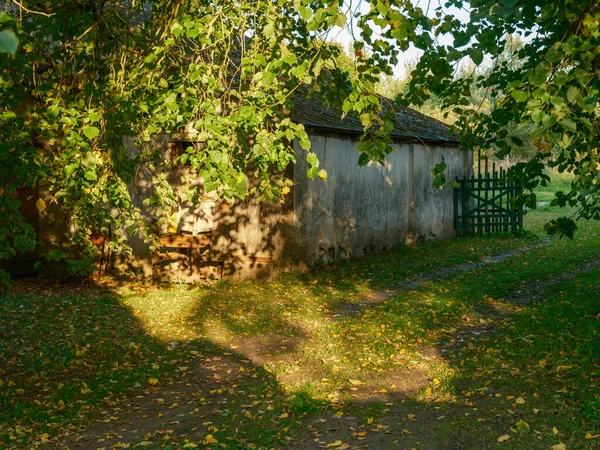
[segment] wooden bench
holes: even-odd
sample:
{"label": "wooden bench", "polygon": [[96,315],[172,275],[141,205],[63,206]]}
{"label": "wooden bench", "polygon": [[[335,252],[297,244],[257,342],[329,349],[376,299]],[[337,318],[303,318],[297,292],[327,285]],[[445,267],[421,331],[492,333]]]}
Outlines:
{"label": "wooden bench", "polygon": [[210,262],[211,233],[193,235],[175,234],[160,236],[160,247],[152,253],[153,276],[184,281],[193,281],[197,279],[207,278],[212,274],[220,278],[222,275],[222,262]]}

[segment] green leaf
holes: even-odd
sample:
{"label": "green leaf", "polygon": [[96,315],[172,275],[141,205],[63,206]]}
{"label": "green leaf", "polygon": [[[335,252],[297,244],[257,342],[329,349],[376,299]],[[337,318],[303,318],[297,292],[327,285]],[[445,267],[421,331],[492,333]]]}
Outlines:
{"label": "green leaf", "polygon": [[542,120],[542,123],[545,128],[550,128],[557,123],[558,119],[558,117],[554,114],[545,114]]}
{"label": "green leaf", "polygon": [[309,152],[308,154],[307,152],[306,160],[309,165],[310,166],[314,166],[318,167],[319,163],[319,160],[317,155],[313,152]]}
{"label": "green leaf", "polygon": [[555,84],[559,87],[562,87],[567,82],[569,77],[567,73],[561,71],[555,74],[553,79],[554,83]]}
{"label": "green leaf", "polygon": [[84,166],[90,169],[91,169],[95,168],[97,161],[97,160],[93,152],[86,152],[83,156],[81,162]]}
{"label": "green leaf", "polygon": [[361,167],[363,167],[367,165],[370,161],[370,159],[367,153],[361,153],[358,160],[358,165]]}
{"label": "green leaf", "polygon": [[186,30],[186,36],[191,39],[193,39],[197,38],[200,34],[200,29],[197,27],[193,27]]}
{"label": "green leaf", "polygon": [[150,54],[144,59],[143,63],[149,65],[156,61],[158,57],[154,54]]}
{"label": "green leaf", "polygon": [[14,22],[14,19],[8,14],[4,12],[0,12],[0,24],[6,24]]}
{"label": "green leaf", "polygon": [[4,30],[0,32],[0,53],[4,52],[10,54],[14,56],[16,54],[19,44],[19,40],[16,35],[12,30]]}
{"label": "green leaf", "polygon": [[86,137],[91,140],[95,138],[99,135],[99,130],[97,127],[88,125],[83,128],[83,132]]}
{"label": "green leaf", "polygon": [[248,177],[244,174],[239,174],[236,180],[236,183],[235,190],[239,197],[242,198],[246,195],[248,187]]}
{"label": "green leaf", "polygon": [[542,86],[546,83],[548,75],[547,70],[542,66],[537,66],[535,70],[529,73],[529,80],[533,85],[538,87]]}
{"label": "green leaf", "polygon": [[483,51],[477,48],[473,48],[469,50],[469,55],[475,65],[480,66],[483,61],[484,56]]}
{"label": "green leaf", "polygon": [[385,3],[380,1],[381,2],[376,2],[376,6],[377,10],[381,15],[382,16],[387,16],[390,10],[390,6]]}
{"label": "green leaf", "polygon": [[514,90],[511,92],[511,96],[518,102],[524,102],[528,100],[529,98],[529,93],[524,91],[518,90]]}
{"label": "green leaf", "polygon": [[307,177],[311,179],[314,179],[318,172],[318,168],[315,166],[311,167],[307,170]]}
{"label": "green leaf", "polygon": [[177,22],[175,22],[171,27],[171,33],[175,36],[180,36],[183,32],[184,30],[181,24]]}
{"label": "green leaf", "polygon": [[336,18],[335,25],[336,25],[341,28],[342,28],[346,25],[347,19],[346,15],[342,13],[340,13]]}
{"label": "green leaf", "polygon": [[79,166],[79,164],[77,163],[73,163],[65,166],[65,175],[67,178],[71,176],[71,175]]}
{"label": "green leaf", "polygon": [[223,153],[222,153],[218,151],[212,151],[209,153],[211,161],[217,164],[221,162],[222,161],[224,157]]}
{"label": "green leaf", "polygon": [[313,13],[311,9],[308,7],[304,6],[300,6],[298,9],[299,12],[301,16],[304,21],[308,21],[311,17]]}
{"label": "green leaf", "polygon": [[0,121],[4,121],[6,122],[10,120],[16,119],[16,114],[12,111],[2,111],[4,112],[0,113]]}
{"label": "green leaf", "polygon": [[271,23],[270,23],[266,25],[263,30],[263,37],[267,39],[268,39],[273,36],[274,36],[275,32],[275,28],[273,24]]}
{"label": "green leaf", "polygon": [[589,80],[590,79],[590,75],[584,70],[580,68],[576,68],[578,69],[575,69],[574,74],[576,79],[581,85],[585,86]]}
{"label": "green leaf", "polygon": [[561,119],[560,123],[563,127],[565,129],[575,132],[577,131],[577,126],[576,122],[570,119],[566,119],[566,118],[562,120]]}
{"label": "green leaf", "polygon": [[303,150],[310,151],[311,147],[311,142],[304,128],[301,128],[297,129],[295,134],[298,139],[298,141]]}
{"label": "green leaf", "polygon": [[102,114],[99,113],[94,111],[90,113],[89,118],[91,123],[95,123],[96,122],[102,118]]}

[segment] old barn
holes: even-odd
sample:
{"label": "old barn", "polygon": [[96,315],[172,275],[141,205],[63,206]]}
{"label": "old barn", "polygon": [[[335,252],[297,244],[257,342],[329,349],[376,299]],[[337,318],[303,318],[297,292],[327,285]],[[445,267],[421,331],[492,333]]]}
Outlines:
{"label": "old barn", "polygon": [[[120,270],[137,270],[145,275],[189,281],[210,276],[230,278],[242,278],[268,276],[285,268],[325,264],[335,260],[384,251],[405,242],[451,238],[454,234],[452,186],[446,185],[443,189],[433,188],[431,170],[436,163],[444,161],[447,166],[447,179],[468,174],[472,167],[472,153],[458,150],[456,138],[443,123],[410,109],[397,111],[395,128],[392,134],[395,151],[386,158],[384,165],[373,163],[359,168],[357,148],[362,127],[358,118],[349,115],[340,121],[340,115],[318,101],[298,96],[293,103],[292,118],[306,127],[314,150],[328,174],[327,179],[307,179],[305,161],[300,155],[297,162],[286,174],[293,179],[294,188],[282,204],[259,203],[252,200],[232,204],[206,196],[197,204],[180,204],[175,224],[162,230],[161,251],[152,251],[147,243],[136,239],[131,240],[133,254],[116,258],[115,267]],[[152,188],[149,174],[140,173],[131,193],[135,202],[143,209],[143,200],[148,197]],[[156,141],[162,146],[167,157],[188,144],[184,135],[175,138],[166,136]],[[305,151],[295,145],[298,156]],[[173,183],[180,177],[173,174]]]}

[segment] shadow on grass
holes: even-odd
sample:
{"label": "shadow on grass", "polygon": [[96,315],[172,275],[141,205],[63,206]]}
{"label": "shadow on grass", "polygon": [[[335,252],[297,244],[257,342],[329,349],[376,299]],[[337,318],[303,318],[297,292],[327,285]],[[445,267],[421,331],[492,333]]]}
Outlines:
{"label": "shadow on grass", "polygon": [[[292,425],[282,415],[292,405],[307,411],[316,403],[301,395],[288,402],[288,396],[267,371],[250,363],[245,356],[202,339],[180,342],[166,342],[150,335],[133,310],[111,289],[100,286],[44,285],[28,282],[21,282],[0,298],[0,448],[28,448],[43,442],[58,448],[72,445],[94,448],[127,443],[160,446],[165,443],[166,430],[172,430],[178,437],[200,445],[211,435],[234,448],[256,441],[271,445],[284,443],[280,428]],[[180,396],[181,408],[168,400],[174,398],[171,390],[189,395]],[[79,428],[98,416],[103,420],[94,423],[87,432],[80,432]],[[50,443],[55,436],[67,434],[66,438]],[[128,435],[127,430],[137,432]]]}

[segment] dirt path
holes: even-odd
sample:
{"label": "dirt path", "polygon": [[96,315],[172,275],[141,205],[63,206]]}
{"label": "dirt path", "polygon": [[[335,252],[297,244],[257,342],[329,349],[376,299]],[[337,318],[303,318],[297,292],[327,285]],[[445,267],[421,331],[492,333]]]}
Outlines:
{"label": "dirt path", "polygon": [[[314,418],[303,431],[299,440],[293,448],[303,449],[321,448],[326,449],[337,443],[342,445],[333,448],[358,449],[393,449],[451,450],[463,448],[460,444],[442,445],[436,438],[433,423],[447,418],[440,407],[425,407],[421,404],[417,409],[410,401],[411,394],[428,386],[430,381],[419,371],[403,372],[400,377],[410,380],[410,389],[403,391],[401,395],[391,395],[386,399],[380,396],[374,400],[387,400],[387,414],[370,424],[366,424],[357,417],[349,416],[322,415]],[[447,358],[451,355],[458,354],[468,347],[487,337],[496,327],[499,320],[508,316],[510,311],[495,310],[482,311],[484,317],[477,323],[465,323],[453,333],[452,339],[438,342],[435,349],[425,349],[432,359]],[[505,300],[517,304],[523,304],[542,299],[542,291],[547,288],[600,268],[600,257],[587,262],[577,269],[565,272],[548,280],[527,284]],[[519,255],[531,249],[531,247],[515,252],[509,252],[479,261],[440,271],[405,284],[407,288],[415,288],[427,282],[439,279],[452,274],[469,271]],[[355,313],[381,302],[400,291],[379,291],[368,298],[353,304],[344,304],[338,315]],[[469,414],[469,409],[457,405],[453,414]],[[371,392],[379,386],[366,384],[363,389]]]}
{"label": "dirt path", "polygon": [[600,268],[600,256],[584,263],[576,269],[565,272],[558,276],[548,280],[526,284],[509,297],[509,300],[517,304],[524,304],[541,299],[541,292],[547,288],[561,283],[569,281],[579,276]]}
{"label": "dirt path", "polygon": [[222,401],[229,402],[238,395],[235,387],[241,380],[250,377],[250,361],[243,362],[229,354],[205,359],[195,359],[187,366],[180,367],[174,381],[166,386],[156,385],[145,390],[142,395],[114,403],[112,407],[102,412],[102,416],[85,430],[71,430],[51,446],[57,449],[95,449],[128,448],[136,445],[155,448],[166,442],[178,447],[186,444],[186,439],[193,443],[198,443],[199,437],[210,432],[211,416],[222,406]]}
{"label": "dirt path", "polygon": [[381,303],[405,290],[417,289],[427,283],[439,280],[455,274],[469,272],[478,269],[487,265],[499,263],[509,258],[516,257],[545,245],[549,242],[547,240],[535,245],[523,247],[519,249],[494,255],[488,256],[480,260],[462,264],[452,267],[443,268],[437,271],[423,275],[411,280],[400,282],[401,289],[389,290],[374,290],[362,298],[356,299],[351,302],[345,302],[338,306],[338,308],[330,313],[330,317],[335,318],[345,315],[357,313]]}

